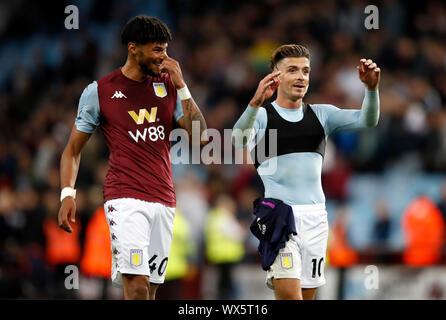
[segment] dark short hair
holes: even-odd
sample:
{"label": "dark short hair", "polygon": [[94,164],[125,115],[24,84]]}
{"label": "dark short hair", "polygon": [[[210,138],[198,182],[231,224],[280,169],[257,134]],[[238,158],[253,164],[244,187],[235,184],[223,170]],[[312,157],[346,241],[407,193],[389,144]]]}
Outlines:
{"label": "dark short hair", "polygon": [[270,61],[270,65],[271,69],[275,69],[274,68],[278,63],[280,61],[285,58],[290,57],[305,57],[309,59],[310,59],[310,54],[309,49],[302,45],[292,44],[287,44],[279,47],[274,51],[271,57]]}
{"label": "dark short hair", "polygon": [[123,28],[121,34],[121,41],[123,45],[127,46],[131,41],[137,44],[158,43],[165,43],[172,40],[172,36],[169,29],[165,23],[155,17],[151,17],[144,15],[139,15],[129,20]]}

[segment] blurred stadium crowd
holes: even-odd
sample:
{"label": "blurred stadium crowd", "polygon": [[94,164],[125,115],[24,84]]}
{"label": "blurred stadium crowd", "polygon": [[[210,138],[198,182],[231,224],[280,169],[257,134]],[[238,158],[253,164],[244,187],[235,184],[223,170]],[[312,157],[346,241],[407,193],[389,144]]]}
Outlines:
{"label": "blurred stadium crowd", "polygon": [[[102,184],[107,168],[107,151],[99,129],[92,137],[83,152],[77,184],[78,248],[65,257],[50,252],[51,242],[63,242],[66,237],[54,231],[59,207],[59,160],[76,116],[79,97],[86,85],[124,64],[126,53],[119,40],[120,29],[129,18],[138,14],[154,15],[167,22],[175,38],[169,45],[168,54],[179,61],[188,87],[205,116],[209,128],[230,129],[244,110],[260,80],[268,73],[269,56],[274,48],[285,43],[299,43],[309,46],[312,66],[309,92],[305,100],[309,103],[328,103],[343,108],[359,108],[365,91],[355,68],[362,57],[372,58],[382,69],[380,89],[381,115],[377,128],[363,132],[342,132],[329,137],[323,172],[323,180],[330,222],[344,221],[350,246],[358,252],[387,249],[392,252],[401,252],[405,247],[401,217],[409,202],[421,193],[427,195],[446,213],[446,188],[443,180],[446,167],[446,3],[439,1],[411,2],[388,0],[375,3],[379,9],[379,30],[365,30],[364,25],[366,1],[207,1],[178,0],[160,1],[77,1],[40,2],[18,1],[0,3],[0,275],[0,298],[58,298],[75,297],[59,287],[66,275],[63,268],[69,264],[80,265],[85,252],[89,223],[97,209],[102,206]],[[185,218],[192,249],[189,253],[186,290],[189,294],[180,297],[200,298],[199,275],[204,265],[212,262],[206,250],[206,224],[211,213],[221,210],[232,213],[226,218],[227,234],[243,244],[243,254],[234,261],[224,262],[219,270],[227,278],[232,262],[257,263],[256,242],[249,234],[252,201],[262,194],[262,184],[252,165],[181,165],[173,165],[177,196],[178,209]],[[79,30],[66,30],[64,8],[70,4],[78,6],[80,13]],[[233,298],[230,290],[222,285],[222,297]]]}

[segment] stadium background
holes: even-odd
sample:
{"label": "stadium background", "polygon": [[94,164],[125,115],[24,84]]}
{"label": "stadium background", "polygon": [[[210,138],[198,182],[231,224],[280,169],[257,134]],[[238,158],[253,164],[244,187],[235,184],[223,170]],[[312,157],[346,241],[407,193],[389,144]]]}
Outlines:
{"label": "stadium background", "polygon": [[[85,255],[89,223],[102,202],[102,183],[107,167],[107,152],[99,129],[85,147],[76,184],[79,228],[74,249],[60,249],[71,254],[54,257],[47,252],[63,238],[50,230],[59,209],[59,161],[74,120],[80,95],[87,84],[124,64],[126,53],[119,41],[119,30],[129,18],[138,14],[155,15],[168,24],[174,34],[167,53],[179,61],[187,84],[205,116],[209,128],[230,129],[246,106],[260,80],[268,71],[268,59],[275,46],[290,42],[306,44],[310,49],[312,70],[307,103],[328,103],[344,108],[356,108],[361,105],[363,90],[355,68],[361,57],[372,58],[382,69],[380,90],[381,116],[377,128],[368,131],[338,133],[329,138],[323,172],[323,180],[331,229],[330,246],[336,243],[344,255],[334,257],[326,266],[327,285],[320,290],[317,299],[442,299],[446,297],[445,256],[443,228],[446,209],[446,5],[443,1],[406,2],[393,0],[372,2],[379,8],[379,30],[367,30],[364,25],[366,1],[194,1],[190,0],[150,1],[2,1],[0,8],[0,298],[37,298],[120,299],[120,291],[110,287],[108,279],[83,271],[82,260]],[[249,233],[252,201],[262,192],[262,184],[251,165],[173,165],[178,207],[185,221],[178,252],[187,254],[187,270],[160,289],[160,299],[273,299],[273,293],[265,287],[255,241]],[[423,195],[429,197],[442,213],[442,219],[421,230],[421,237],[432,238],[423,245],[436,251],[432,260],[415,266],[403,258],[407,248],[404,214],[410,203]],[[242,241],[244,252],[241,260],[216,266],[206,255],[205,225],[210,212],[229,211],[225,225],[234,241]],[[64,29],[65,7],[72,4],[79,8],[79,30]],[[80,266],[79,290],[65,290],[66,265]],[[368,266],[376,266],[379,273],[379,287],[367,288]],[[219,285],[217,273],[232,269],[234,287]]]}

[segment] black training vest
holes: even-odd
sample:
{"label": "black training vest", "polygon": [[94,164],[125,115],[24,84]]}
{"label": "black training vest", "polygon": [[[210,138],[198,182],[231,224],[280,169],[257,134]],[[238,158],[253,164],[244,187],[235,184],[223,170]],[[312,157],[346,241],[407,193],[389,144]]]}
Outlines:
{"label": "black training vest", "polygon": [[[265,105],[267,116],[267,125],[265,133],[257,145],[251,151],[251,156],[255,161],[256,170],[260,164],[274,156],[278,156],[291,153],[302,152],[315,152],[321,154],[324,158],[326,141],[324,130],[317,116],[309,105],[302,103],[303,113],[303,118],[297,122],[291,122],[284,119],[280,116],[272,104]],[[269,148],[269,129],[277,129],[277,155],[270,155]]]}

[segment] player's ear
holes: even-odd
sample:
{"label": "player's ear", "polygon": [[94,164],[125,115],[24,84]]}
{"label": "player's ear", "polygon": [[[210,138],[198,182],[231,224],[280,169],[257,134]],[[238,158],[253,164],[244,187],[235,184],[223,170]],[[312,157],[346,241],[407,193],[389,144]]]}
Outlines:
{"label": "player's ear", "polygon": [[133,42],[129,42],[128,45],[128,52],[133,55],[136,55],[136,44]]}
{"label": "player's ear", "polygon": [[[274,71],[280,71],[278,67],[277,68],[277,64],[274,68]],[[281,80],[282,80],[282,74],[283,73],[279,74],[278,79]]]}

